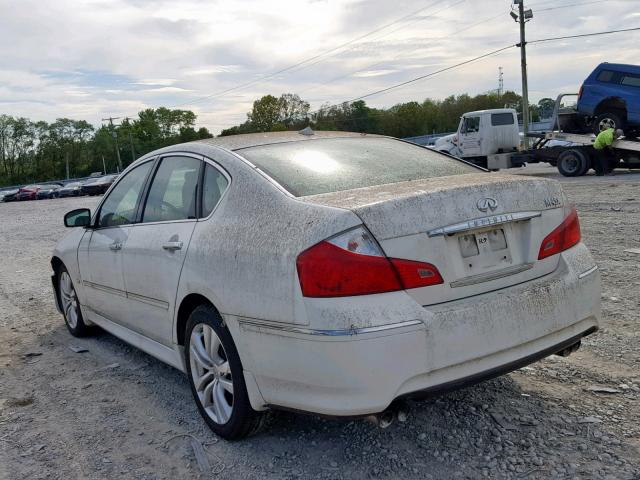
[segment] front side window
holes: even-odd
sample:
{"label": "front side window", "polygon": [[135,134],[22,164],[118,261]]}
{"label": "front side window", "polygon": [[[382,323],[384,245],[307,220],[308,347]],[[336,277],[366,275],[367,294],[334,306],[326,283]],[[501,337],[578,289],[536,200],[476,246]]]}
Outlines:
{"label": "front side window", "polygon": [[151,160],[138,166],[127,173],[113,189],[103,203],[99,213],[98,226],[103,227],[131,224],[135,221],[136,209],[137,203],[145,181],[153,163]]}
{"label": "front side window", "polygon": [[222,173],[211,165],[207,164],[205,169],[205,173],[203,189],[202,212],[203,217],[208,216],[213,210],[220,200],[228,185],[228,180]]}
{"label": "front side window", "polygon": [[142,222],[157,222],[190,219],[196,219],[196,202],[198,178],[201,160],[189,157],[164,157],[153,178],[143,213]]}
{"label": "front side window", "polygon": [[480,123],[480,117],[465,117],[464,122],[463,133],[475,133],[479,131]]}

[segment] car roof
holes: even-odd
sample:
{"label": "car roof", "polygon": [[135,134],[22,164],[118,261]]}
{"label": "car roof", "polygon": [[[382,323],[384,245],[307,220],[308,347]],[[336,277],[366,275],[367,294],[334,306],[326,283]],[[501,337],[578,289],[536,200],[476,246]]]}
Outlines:
{"label": "car roof", "polygon": [[608,63],[600,63],[596,69],[598,71],[603,69],[614,70],[612,71],[635,73],[640,73],[640,66],[628,64]]}
{"label": "car roof", "polygon": [[296,131],[285,131],[283,132],[271,132],[233,135],[199,140],[189,143],[199,143],[219,147],[227,150],[234,151],[246,148],[273,144],[304,141],[312,141],[320,139],[335,138],[374,137],[382,137],[377,135],[349,132],[335,131],[313,131],[312,134],[306,135]]}
{"label": "car roof", "polygon": [[496,109],[488,109],[469,112],[464,113],[463,116],[477,116],[487,114],[491,114],[512,113],[516,113],[514,109],[508,108],[500,108]]}

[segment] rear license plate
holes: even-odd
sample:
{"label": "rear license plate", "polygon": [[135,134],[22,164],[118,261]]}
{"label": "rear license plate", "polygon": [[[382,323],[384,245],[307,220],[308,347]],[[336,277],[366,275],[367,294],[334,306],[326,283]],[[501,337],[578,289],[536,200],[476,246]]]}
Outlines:
{"label": "rear license plate", "polygon": [[507,248],[506,238],[503,229],[494,229],[486,232],[462,235],[459,238],[459,244],[461,252],[463,258],[468,258],[487,253],[487,254],[504,250]]}

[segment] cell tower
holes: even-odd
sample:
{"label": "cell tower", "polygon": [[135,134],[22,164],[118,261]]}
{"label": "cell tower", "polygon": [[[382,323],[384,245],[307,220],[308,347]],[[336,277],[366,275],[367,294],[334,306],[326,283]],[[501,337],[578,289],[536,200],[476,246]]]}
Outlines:
{"label": "cell tower", "polygon": [[501,96],[503,95],[504,91],[504,84],[503,71],[503,67],[499,67],[499,78],[498,95]]}

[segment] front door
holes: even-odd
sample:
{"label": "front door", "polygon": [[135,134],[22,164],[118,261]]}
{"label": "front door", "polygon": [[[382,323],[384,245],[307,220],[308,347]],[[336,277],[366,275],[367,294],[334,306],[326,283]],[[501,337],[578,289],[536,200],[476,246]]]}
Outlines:
{"label": "front door", "polygon": [[142,214],[141,222],[131,228],[126,244],[123,249],[124,273],[127,295],[127,303],[130,314],[128,327],[164,345],[169,345],[172,340],[173,316],[179,279],[187,250],[197,219],[198,186],[202,159],[194,156],[168,156],[161,159],[150,185]]}
{"label": "front door", "polygon": [[459,144],[458,145],[462,152],[462,157],[474,157],[482,155],[481,154],[480,116],[465,116],[462,120],[462,124],[458,140]]}
{"label": "front door", "polygon": [[150,171],[153,162],[149,161],[138,166],[125,174],[104,200],[99,208],[94,228],[91,232],[85,250],[83,245],[79,253],[80,268],[86,297],[86,303],[90,310],[114,322],[122,324],[127,321],[128,313],[126,306],[126,292],[123,271],[123,251],[135,221],[139,198],[142,192],[146,178]]}

